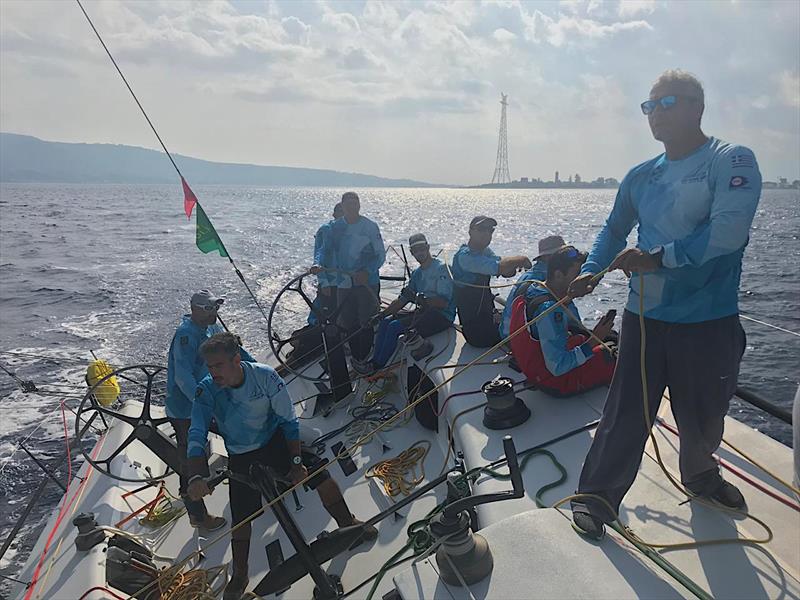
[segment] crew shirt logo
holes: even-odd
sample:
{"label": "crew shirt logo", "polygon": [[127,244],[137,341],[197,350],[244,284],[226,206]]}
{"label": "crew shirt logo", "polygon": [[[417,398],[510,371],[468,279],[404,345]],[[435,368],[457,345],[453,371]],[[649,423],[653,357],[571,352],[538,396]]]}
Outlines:
{"label": "crew shirt logo", "polygon": [[748,178],[741,176],[734,176],[730,178],[729,188],[731,189],[742,188],[748,185]]}

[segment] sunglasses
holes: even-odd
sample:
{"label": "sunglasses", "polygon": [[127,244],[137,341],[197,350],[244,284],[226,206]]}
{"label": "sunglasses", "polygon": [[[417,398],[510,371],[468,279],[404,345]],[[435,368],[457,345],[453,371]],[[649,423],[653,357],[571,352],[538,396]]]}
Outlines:
{"label": "sunglasses", "polygon": [[[652,114],[659,104],[663,110],[669,110],[677,104],[678,96],[676,95],[669,95],[656,99],[644,101],[640,106],[643,114],[648,115]],[[686,99],[696,99],[696,98],[689,96],[685,96]]]}
{"label": "sunglasses", "polygon": [[475,230],[485,233],[492,233],[495,231],[495,227],[491,226],[482,226],[484,227],[479,226],[474,228],[476,229]]}
{"label": "sunglasses", "polygon": [[220,304],[208,305],[193,305],[200,309],[206,312],[213,313],[217,313],[221,305],[221,302]]}

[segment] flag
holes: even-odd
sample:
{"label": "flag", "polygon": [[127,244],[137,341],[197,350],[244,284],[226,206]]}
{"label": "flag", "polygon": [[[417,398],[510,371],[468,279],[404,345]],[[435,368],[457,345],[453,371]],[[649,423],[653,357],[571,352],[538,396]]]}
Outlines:
{"label": "flag", "polygon": [[184,209],[188,219],[190,218],[194,207],[198,202],[197,198],[183,177],[181,175],[181,179],[184,195]]}
{"label": "flag", "polygon": [[196,246],[204,253],[208,253],[214,251],[218,251],[221,257],[225,257],[229,256],[223,243],[201,206],[197,203],[196,224]]}

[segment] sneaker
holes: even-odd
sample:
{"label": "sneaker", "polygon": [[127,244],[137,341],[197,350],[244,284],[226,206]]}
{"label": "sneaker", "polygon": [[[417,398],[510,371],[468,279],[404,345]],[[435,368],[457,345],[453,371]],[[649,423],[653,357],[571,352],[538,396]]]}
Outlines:
{"label": "sneaker", "polygon": [[196,520],[190,517],[190,525],[194,528],[201,529],[205,531],[215,531],[225,526],[227,521],[224,517],[207,514],[206,517],[202,521]]}
{"label": "sneaker", "polygon": [[721,505],[726,508],[741,511],[747,509],[746,501],[740,491],[732,484],[723,480],[713,493],[695,496],[706,499]]}
{"label": "sneaker", "polygon": [[238,573],[235,571],[225,588],[223,595],[223,600],[240,600],[244,594],[249,582],[249,578],[246,573]]}
{"label": "sneaker", "polygon": [[375,370],[373,365],[371,361],[365,360],[359,360],[351,357],[351,364],[353,371],[357,374],[361,376],[365,376],[371,374]]}
{"label": "sneaker", "polygon": [[583,536],[593,540],[599,540],[603,538],[605,533],[605,527],[603,522],[589,513],[575,511],[573,515],[572,525],[576,532]]}
{"label": "sneaker", "polygon": [[[370,525],[364,528],[364,533],[351,545],[349,549],[351,550],[365,542],[369,542],[375,540],[378,536],[378,531],[376,527],[372,525]],[[363,521],[357,519],[353,519],[352,525],[363,525]]]}

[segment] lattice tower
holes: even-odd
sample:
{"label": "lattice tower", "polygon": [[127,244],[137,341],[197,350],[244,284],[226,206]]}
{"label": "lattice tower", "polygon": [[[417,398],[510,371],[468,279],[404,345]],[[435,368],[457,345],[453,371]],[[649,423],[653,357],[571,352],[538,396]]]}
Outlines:
{"label": "lattice tower", "polygon": [[511,178],[509,173],[508,160],[507,135],[507,95],[502,93],[500,103],[502,106],[496,162],[494,173],[492,179],[492,183],[498,183],[502,184],[511,182]]}

